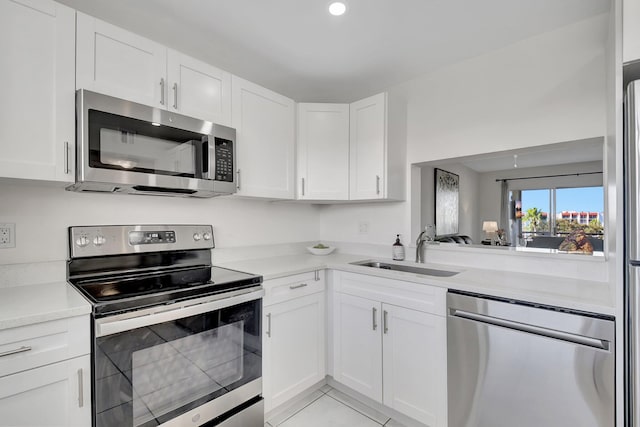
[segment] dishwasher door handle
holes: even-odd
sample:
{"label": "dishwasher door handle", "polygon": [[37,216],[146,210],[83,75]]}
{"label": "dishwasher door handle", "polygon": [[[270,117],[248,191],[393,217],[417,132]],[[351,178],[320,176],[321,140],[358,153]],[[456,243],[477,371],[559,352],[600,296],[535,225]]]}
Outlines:
{"label": "dishwasher door handle", "polygon": [[538,326],[517,322],[480,314],[452,308],[450,308],[450,315],[456,317],[488,324],[507,328],[526,333],[528,333],[569,342],[576,344],[608,351],[610,350],[610,343],[609,341],[565,332]]}

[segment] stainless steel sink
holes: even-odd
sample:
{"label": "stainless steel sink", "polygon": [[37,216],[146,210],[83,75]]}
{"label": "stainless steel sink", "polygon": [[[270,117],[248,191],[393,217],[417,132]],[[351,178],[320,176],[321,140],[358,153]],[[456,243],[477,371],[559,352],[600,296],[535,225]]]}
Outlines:
{"label": "stainless steel sink", "polygon": [[458,272],[428,268],[426,267],[420,267],[404,265],[392,264],[370,261],[365,261],[363,262],[353,262],[352,265],[357,265],[388,270],[408,272],[417,274],[440,277],[450,277],[460,273]]}

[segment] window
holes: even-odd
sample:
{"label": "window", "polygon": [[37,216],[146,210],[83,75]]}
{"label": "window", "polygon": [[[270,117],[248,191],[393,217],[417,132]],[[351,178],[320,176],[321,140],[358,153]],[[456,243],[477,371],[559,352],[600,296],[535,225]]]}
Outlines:
{"label": "window", "polygon": [[[588,187],[554,188],[518,190],[509,192],[515,207],[512,219],[512,227],[516,229],[518,236],[517,242],[518,246],[530,246],[534,239],[545,236],[563,238],[574,230],[580,229],[584,231],[591,240],[603,240],[605,231],[604,226],[604,191],[602,186]],[[555,245],[555,241],[547,240],[549,245]],[[597,241],[595,246],[600,246]]]}

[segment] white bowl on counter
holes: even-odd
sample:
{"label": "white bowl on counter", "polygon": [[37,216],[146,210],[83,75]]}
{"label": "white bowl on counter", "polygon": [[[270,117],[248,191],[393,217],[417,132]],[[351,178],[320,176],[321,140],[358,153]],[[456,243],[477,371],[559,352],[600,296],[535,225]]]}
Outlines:
{"label": "white bowl on counter", "polygon": [[328,255],[333,252],[336,248],[334,247],[320,248],[310,247],[305,248],[312,254],[315,255]]}

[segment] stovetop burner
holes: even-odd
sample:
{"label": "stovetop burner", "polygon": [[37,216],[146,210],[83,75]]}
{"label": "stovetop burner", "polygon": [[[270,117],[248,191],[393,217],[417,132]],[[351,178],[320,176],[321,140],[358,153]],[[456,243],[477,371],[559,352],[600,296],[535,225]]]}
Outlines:
{"label": "stovetop burner", "polygon": [[[196,298],[260,285],[263,277],[211,265],[212,226],[108,226],[104,227],[70,227],[71,258],[68,264],[68,280],[92,303],[94,316],[98,317]],[[170,242],[165,239],[143,239],[139,237],[165,235],[171,233],[172,238]],[[202,236],[209,236],[210,242],[205,244],[209,249],[203,249]],[[92,241],[95,246],[84,250]]]}

